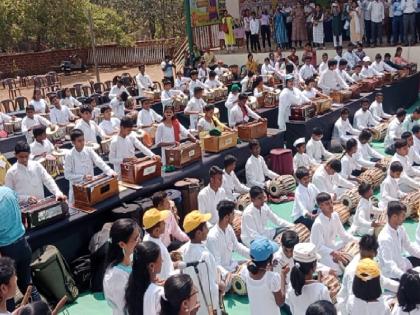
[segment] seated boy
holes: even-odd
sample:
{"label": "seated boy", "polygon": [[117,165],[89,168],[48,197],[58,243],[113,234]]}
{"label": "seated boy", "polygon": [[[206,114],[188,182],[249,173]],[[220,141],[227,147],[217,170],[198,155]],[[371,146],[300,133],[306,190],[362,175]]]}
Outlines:
{"label": "seated boy", "polygon": [[54,146],[47,138],[46,131],[46,127],[41,125],[39,126],[35,126],[33,130],[33,134],[35,141],[30,144],[30,148],[31,152],[30,158],[36,160],[40,158],[41,157],[45,157],[46,154],[51,154],[54,150]]}
{"label": "seated boy", "polygon": [[396,141],[394,146],[396,151],[392,158],[391,162],[397,161],[400,162],[403,168],[403,172],[400,179],[398,184],[401,190],[406,193],[414,191],[420,189],[420,183],[418,180],[420,176],[420,170],[413,167],[408,157],[409,148],[406,140],[401,139]]}
{"label": "seated boy", "polygon": [[334,157],[334,154],[326,150],[322,142],[323,134],[323,130],[319,127],[313,127],[311,138],[306,145],[306,153],[319,164],[329,159]]}
{"label": "seated boy", "polygon": [[80,130],[83,132],[85,143],[98,143],[97,136],[103,139],[107,138],[105,132],[98,126],[96,122],[92,120],[92,107],[89,105],[83,105],[80,110],[81,119],[76,123],[75,128]]}
{"label": "seated boy", "polygon": [[397,161],[393,161],[390,165],[388,172],[388,174],[385,179],[381,184],[380,188],[379,209],[386,209],[390,201],[398,201],[407,195],[406,193],[401,191],[399,187],[398,182],[400,178],[403,171],[403,167],[401,163]]}
{"label": "seated boy", "polygon": [[26,137],[28,143],[31,143],[33,140],[33,134],[32,132],[35,126],[44,125],[42,126],[49,127],[54,125],[48,120],[42,116],[38,115],[40,114],[35,114],[35,110],[33,106],[34,105],[28,105],[25,110],[26,110],[26,115],[22,120],[22,132]]}
{"label": "seated boy", "polygon": [[332,141],[335,141],[336,144],[341,144],[344,148],[346,141],[352,138],[357,138],[361,131],[356,129],[351,126],[349,119],[349,115],[350,113],[348,108],[343,108],[340,114],[340,118],[335,122],[332,137]]}
{"label": "seated boy", "polygon": [[241,195],[249,192],[250,188],[240,182],[235,173],[237,158],[232,155],[226,155],[224,159],[223,182],[222,186],[225,191],[226,197],[228,200],[235,201]]}
{"label": "seated boy", "polygon": [[355,156],[356,161],[363,167],[368,168],[375,167],[379,167],[381,166],[378,162],[384,158],[384,156],[372,148],[369,143],[372,136],[371,132],[367,129],[364,129],[360,134],[357,141],[357,150]]}
{"label": "seated boy", "polygon": [[305,138],[299,138],[294,142],[293,146],[295,147],[297,152],[294,156],[293,161],[293,167],[296,171],[299,167],[304,167],[308,169],[316,168],[319,164],[305,152],[306,145],[305,144]]}
{"label": "seated boy", "polygon": [[359,183],[358,177],[361,173],[365,171],[366,169],[360,165],[357,161],[356,157],[357,147],[357,141],[354,139],[349,139],[346,144],[345,153],[341,160],[342,169],[340,174],[343,178],[353,182]]}
{"label": "seated boy", "polygon": [[103,120],[99,125],[100,128],[104,131],[107,136],[111,136],[118,133],[120,124],[120,119],[116,117],[112,117],[112,112],[111,108],[107,105],[106,105],[101,108],[101,113],[103,116]]}

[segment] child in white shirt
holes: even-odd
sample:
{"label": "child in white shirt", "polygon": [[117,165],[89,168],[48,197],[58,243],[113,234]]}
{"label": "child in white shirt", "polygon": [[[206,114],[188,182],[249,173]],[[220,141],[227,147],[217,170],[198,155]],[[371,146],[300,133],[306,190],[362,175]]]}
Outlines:
{"label": "child in white shirt", "polygon": [[296,171],[299,167],[304,167],[310,170],[319,166],[319,163],[318,163],[311,157],[305,152],[306,147],[305,142],[305,138],[300,138],[295,141],[293,145],[296,149],[296,153],[293,159],[293,167]]}
{"label": "child in white shirt", "polygon": [[202,97],[204,89],[200,87],[196,87],[195,89],[194,87],[194,95],[187,104],[186,108],[184,110],[184,114],[189,116],[190,118],[190,124],[189,128],[193,130],[197,129],[197,125],[199,117],[199,114],[203,113],[203,109],[206,104]]}
{"label": "child in white shirt", "polygon": [[418,180],[420,177],[420,170],[413,167],[412,163],[408,155],[409,150],[408,146],[407,141],[403,139],[400,139],[395,142],[394,146],[396,151],[394,155],[391,160],[391,162],[397,161],[400,162],[403,168],[403,172],[398,184],[400,188],[403,192],[411,192],[420,189],[420,184]]}
{"label": "child in white shirt", "polygon": [[47,139],[46,130],[45,126],[40,125],[42,126],[38,126],[33,129],[33,133],[35,140],[30,145],[31,153],[30,158],[36,160],[42,157],[45,157],[45,155],[50,154],[54,151],[54,145]]}
{"label": "child in white shirt", "polygon": [[399,179],[403,171],[403,167],[400,162],[395,161],[390,164],[388,174],[383,182],[381,183],[380,188],[379,208],[386,209],[388,205],[388,202],[393,201],[397,201],[406,196],[407,194],[401,191],[398,184]]}
{"label": "child in white shirt", "polygon": [[406,111],[405,110],[401,108],[397,110],[396,115],[390,122],[388,126],[387,132],[384,141],[385,154],[393,155],[395,152],[394,142],[402,137],[401,136],[401,135],[403,131],[402,128],[402,124],[405,119],[406,115]]}
{"label": "child in white shirt", "polygon": [[352,138],[357,138],[361,131],[356,129],[352,127],[349,120],[349,116],[350,112],[348,108],[343,108],[340,114],[340,118],[335,122],[332,136],[332,140],[338,142],[344,147],[347,141],[348,140]]}
{"label": "child in white shirt", "polygon": [[136,124],[138,128],[143,128],[146,132],[150,132],[153,124],[157,124],[161,122],[162,118],[162,116],[156,113],[151,107],[152,103],[153,103],[152,100],[148,99],[143,99],[142,102],[142,108],[138,114],[137,118],[137,122]]}
{"label": "child in white shirt", "polygon": [[369,128],[376,126],[380,123],[380,120],[376,120],[373,116],[371,112],[369,110],[369,100],[367,99],[362,99],[361,104],[361,108],[358,110],[356,112],[353,119],[353,127],[358,130],[361,131],[364,129]]}
{"label": "child in white shirt", "polygon": [[226,155],[224,159],[223,182],[222,187],[224,188],[226,197],[228,200],[235,201],[241,194],[245,194],[249,192],[250,188],[240,182],[235,173],[237,158],[232,155]]}
{"label": "child in white shirt", "polygon": [[96,122],[92,120],[92,107],[89,105],[85,105],[81,107],[80,111],[82,119],[77,122],[74,129],[79,129],[83,132],[86,143],[97,143],[97,136],[103,139],[107,138],[105,132],[98,126]]}
{"label": "child in white shirt", "polygon": [[112,111],[110,107],[111,106],[106,105],[101,108],[101,114],[103,115],[103,119],[99,126],[104,132],[107,136],[111,136],[118,133],[120,124],[120,119],[115,117],[112,117]]}
{"label": "child in white shirt", "polygon": [[313,128],[311,138],[306,145],[306,152],[311,158],[315,160],[315,162],[319,164],[329,159],[334,157],[334,154],[326,150],[322,142],[323,134],[323,130],[319,127],[315,127]]}
{"label": "child in white shirt", "polygon": [[161,92],[161,100],[163,108],[168,105],[171,105],[176,97],[182,97],[183,99],[188,97],[181,91],[176,89],[172,89],[172,85],[171,81],[167,80],[163,82],[163,88],[164,88]]}
{"label": "child in white shirt", "polygon": [[198,73],[196,70],[192,70],[190,74],[191,78],[191,80],[189,83],[189,92],[190,98],[194,96],[194,89],[197,87],[199,87],[205,90],[207,89],[206,85],[198,79]]}
{"label": "child in white shirt", "polygon": [[389,120],[392,116],[393,115],[388,114],[383,111],[383,101],[384,97],[382,92],[379,92],[375,94],[375,101],[372,102],[369,109],[376,121],[385,121]]}
{"label": "child in white shirt", "polygon": [[206,79],[205,84],[208,89],[211,89],[220,88],[224,86],[222,82],[219,81],[216,77],[216,72],[210,70],[208,79]]}
{"label": "child in white shirt", "polygon": [[61,105],[63,106],[67,106],[68,108],[72,108],[79,107],[82,105],[79,101],[74,98],[71,93],[70,88],[64,88],[63,91],[63,97],[60,101]]}
{"label": "child in white shirt", "polygon": [[22,132],[26,137],[28,143],[31,143],[33,140],[33,135],[32,131],[35,126],[44,125],[42,126],[48,127],[52,126],[52,123],[48,120],[42,116],[35,114],[35,111],[33,106],[29,104],[26,108],[26,115],[22,120]]}
{"label": "child in white shirt", "polygon": [[345,149],[345,154],[341,160],[342,169],[340,175],[345,179],[350,181],[359,182],[357,177],[366,169],[360,165],[357,161],[356,157],[357,147],[357,141],[354,139],[349,139],[346,144]]}

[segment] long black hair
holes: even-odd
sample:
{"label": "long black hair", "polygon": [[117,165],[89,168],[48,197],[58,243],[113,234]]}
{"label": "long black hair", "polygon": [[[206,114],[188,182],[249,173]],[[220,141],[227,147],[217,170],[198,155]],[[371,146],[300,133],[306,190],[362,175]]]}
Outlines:
{"label": "long black hair", "polygon": [[137,245],[133,253],[133,260],[132,271],[129,278],[125,294],[126,308],[128,315],[143,315],[143,305],[144,295],[151,282],[148,266],[149,264],[157,261],[161,254],[159,246],[152,242],[146,241]]}
{"label": "long black hair", "polygon": [[400,284],[398,289],[397,296],[398,302],[404,312],[410,312],[416,308],[420,303],[420,278],[419,273],[411,269],[402,275],[400,280]]}
{"label": "long black hair", "polygon": [[106,267],[112,267],[122,262],[124,255],[123,251],[119,244],[121,242],[127,243],[134,231],[138,227],[137,223],[133,220],[128,218],[122,218],[124,219],[119,219],[113,223],[110,232],[110,242],[106,258]]}
{"label": "long black hair", "polygon": [[293,267],[291,271],[290,278],[291,284],[297,297],[298,296],[302,294],[302,290],[305,284],[305,276],[312,272],[315,270],[317,261],[315,261],[308,263],[306,263],[295,261],[295,265]]}
{"label": "long black hair", "polygon": [[170,277],[165,281],[164,290],[164,297],[161,298],[161,315],[178,315],[183,301],[188,299],[191,296],[193,288],[193,282],[191,278],[188,274],[177,274]]}

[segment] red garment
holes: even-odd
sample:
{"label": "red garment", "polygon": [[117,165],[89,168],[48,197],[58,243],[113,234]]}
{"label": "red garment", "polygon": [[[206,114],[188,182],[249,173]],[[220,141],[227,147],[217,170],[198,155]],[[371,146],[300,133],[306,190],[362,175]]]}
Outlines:
{"label": "red garment", "polygon": [[248,113],[246,107],[244,106],[245,107],[240,107],[243,114],[243,120],[245,120],[245,117],[249,116],[248,115]]}
{"label": "red garment", "polygon": [[176,142],[180,142],[180,123],[176,118],[172,120],[173,129],[174,133],[174,137]]}

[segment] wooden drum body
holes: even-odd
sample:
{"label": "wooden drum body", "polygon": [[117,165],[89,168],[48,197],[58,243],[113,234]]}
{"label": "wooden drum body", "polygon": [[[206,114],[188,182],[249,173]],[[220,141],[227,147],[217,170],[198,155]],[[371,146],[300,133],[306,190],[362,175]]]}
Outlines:
{"label": "wooden drum body", "polygon": [[268,191],[270,195],[274,197],[278,197],[282,195],[288,195],[288,194],[293,192],[296,187],[296,183],[295,178],[291,175],[281,175],[281,176],[275,178],[275,179],[271,180],[268,186]]}
{"label": "wooden drum body", "polygon": [[358,192],[357,188],[352,188],[354,189],[347,190],[343,195],[341,199],[343,204],[349,208],[352,209],[356,208],[360,200],[360,196],[358,193]]}

